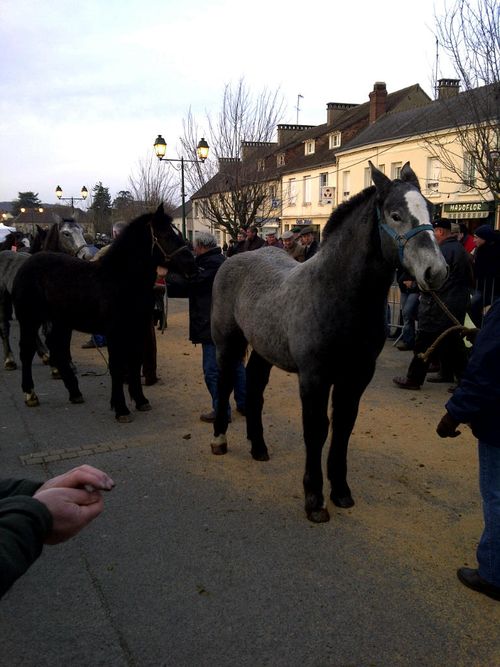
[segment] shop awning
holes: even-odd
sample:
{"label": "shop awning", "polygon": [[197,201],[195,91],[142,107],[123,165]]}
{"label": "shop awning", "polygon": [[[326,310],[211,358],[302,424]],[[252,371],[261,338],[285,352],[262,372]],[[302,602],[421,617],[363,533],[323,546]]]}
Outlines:
{"label": "shop awning", "polygon": [[441,218],[454,219],[472,219],[487,218],[494,209],[494,205],[493,202],[485,201],[480,201],[476,202],[449,202],[442,205]]}

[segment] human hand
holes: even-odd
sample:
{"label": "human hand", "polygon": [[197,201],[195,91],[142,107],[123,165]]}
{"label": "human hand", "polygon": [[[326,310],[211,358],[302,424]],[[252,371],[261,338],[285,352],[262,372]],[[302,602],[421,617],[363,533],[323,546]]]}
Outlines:
{"label": "human hand", "polygon": [[52,515],[52,528],[43,541],[47,544],[57,544],[65,541],[74,536],[102,512],[103,508],[103,500],[100,492],[82,489],[62,487],[58,488],[48,488],[44,490],[38,490],[32,497],[44,504]]}
{"label": "human hand", "polygon": [[441,419],[436,428],[436,431],[441,438],[450,437],[454,438],[460,435],[461,431],[457,430],[457,426],[458,426],[460,422],[457,422],[447,411]]}
{"label": "human hand", "polygon": [[98,490],[109,491],[115,486],[114,482],[107,474],[100,470],[91,466],[84,464],[69,471],[59,476],[53,478],[44,483],[38,490],[37,494],[48,489],[60,488],[86,489],[87,491]]}

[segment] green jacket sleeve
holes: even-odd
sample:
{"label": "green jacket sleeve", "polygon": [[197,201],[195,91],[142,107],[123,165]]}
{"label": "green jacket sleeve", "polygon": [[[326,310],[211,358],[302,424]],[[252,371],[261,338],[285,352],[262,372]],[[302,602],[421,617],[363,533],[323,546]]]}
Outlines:
{"label": "green jacket sleeve", "polygon": [[41,553],[46,534],[50,531],[52,524],[52,518],[50,513],[44,505],[31,497],[42,484],[28,480],[9,480],[0,480],[0,598],[20,576],[24,574]]}

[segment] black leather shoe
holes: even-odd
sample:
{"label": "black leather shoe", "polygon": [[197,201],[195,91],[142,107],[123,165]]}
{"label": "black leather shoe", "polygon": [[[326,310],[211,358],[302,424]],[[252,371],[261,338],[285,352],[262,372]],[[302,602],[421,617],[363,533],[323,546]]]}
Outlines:
{"label": "black leather shoe", "polygon": [[477,569],[474,569],[465,567],[461,567],[457,571],[458,578],[462,584],[475,591],[483,594],[495,600],[500,601],[500,587],[492,585],[481,577],[480,576]]}
{"label": "black leather shoe", "polygon": [[396,377],[394,378],[393,379],[393,383],[397,385],[399,387],[405,389],[415,390],[419,390],[421,386],[413,382],[406,377]]}

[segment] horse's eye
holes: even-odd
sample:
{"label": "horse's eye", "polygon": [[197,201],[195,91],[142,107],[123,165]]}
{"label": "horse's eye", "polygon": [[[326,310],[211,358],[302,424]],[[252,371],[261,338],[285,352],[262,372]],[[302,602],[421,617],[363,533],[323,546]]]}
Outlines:
{"label": "horse's eye", "polygon": [[400,222],[402,220],[401,216],[398,213],[394,212],[390,214],[392,215],[391,216],[392,220],[396,222]]}

